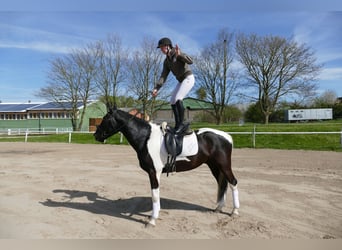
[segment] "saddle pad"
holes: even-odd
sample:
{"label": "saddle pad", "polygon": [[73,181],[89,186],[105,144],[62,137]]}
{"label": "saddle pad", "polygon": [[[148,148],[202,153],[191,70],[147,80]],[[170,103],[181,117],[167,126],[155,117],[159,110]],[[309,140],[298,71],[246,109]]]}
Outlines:
{"label": "saddle pad", "polygon": [[195,133],[192,133],[189,135],[184,136],[183,141],[183,146],[181,154],[176,157],[183,157],[195,155],[198,153],[198,142],[197,137]]}
{"label": "saddle pad", "polygon": [[[181,154],[177,156],[176,160],[185,160],[182,158],[189,156],[196,155],[198,152],[198,142],[197,137],[195,133],[192,133],[192,134],[184,136],[183,141],[183,146]],[[164,136],[162,136],[161,148],[162,154],[167,155],[167,153],[164,142]]]}

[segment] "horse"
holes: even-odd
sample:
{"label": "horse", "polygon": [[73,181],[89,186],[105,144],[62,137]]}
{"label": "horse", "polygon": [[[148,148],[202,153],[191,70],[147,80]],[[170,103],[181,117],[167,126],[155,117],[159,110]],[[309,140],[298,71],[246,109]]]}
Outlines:
{"label": "horse", "polygon": [[[103,118],[102,121],[95,131],[94,136],[96,140],[103,143],[107,138],[119,132],[122,133],[136,152],[140,167],[148,174],[150,183],[152,200],[152,213],[146,226],[155,226],[159,216],[160,206],[160,182],[161,174],[166,172],[165,165],[167,156],[161,149],[163,146],[163,132],[160,125],[140,119],[126,112],[116,108],[112,108]],[[233,141],[231,136],[225,132],[218,130],[207,128],[202,128],[194,132],[198,142],[197,154],[176,159],[175,170],[177,172],[189,171],[198,167],[202,164],[207,164],[217,182],[218,187],[217,194],[217,206],[214,212],[221,212],[225,204],[228,185],[231,187],[232,193],[233,209],[230,215],[233,216],[238,215],[239,199],[237,185],[237,180],[232,172],[231,163],[231,158],[233,145]]]}

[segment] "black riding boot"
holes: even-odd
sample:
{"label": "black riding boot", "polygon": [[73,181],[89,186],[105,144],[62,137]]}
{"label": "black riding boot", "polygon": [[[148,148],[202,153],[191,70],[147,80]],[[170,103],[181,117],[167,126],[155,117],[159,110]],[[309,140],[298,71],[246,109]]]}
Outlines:
{"label": "black riding boot", "polygon": [[180,125],[180,121],[179,114],[176,104],[172,104],[171,106],[174,114],[175,123],[174,128],[176,130],[178,129]]}
{"label": "black riding boot", "polygon": [[[192,133],[192,131],[189,127],[189,124],[184,124],[184,113],[185,109],[181,100],[178,100],[175,104],[175,110],[177,110],[175,113],[174,111],[176,124],[175,127],[176,134],[178,134],[181,132],[182,132],[187,135]],[[187,127],[185,131],[182,131],[186,128],[184,127]]]}

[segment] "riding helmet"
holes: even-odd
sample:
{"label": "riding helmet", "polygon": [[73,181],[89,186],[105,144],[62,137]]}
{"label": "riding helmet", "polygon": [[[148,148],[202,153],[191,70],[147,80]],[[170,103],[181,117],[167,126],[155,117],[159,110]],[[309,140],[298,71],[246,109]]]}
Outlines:
{"label": "riding helmet", "polygon": [[163,38],[159,40],[157,48],[160,48],[162,46],[169,45],[172,49],[172,43],[170,39],[166,37]]}

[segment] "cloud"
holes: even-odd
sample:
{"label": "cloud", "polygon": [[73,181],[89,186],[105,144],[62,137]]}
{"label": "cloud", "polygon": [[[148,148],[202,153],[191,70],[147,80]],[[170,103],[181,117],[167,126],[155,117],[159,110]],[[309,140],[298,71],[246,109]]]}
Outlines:
{"label": "cloud", "polygon": [[317,13],[316,12],[312,13],[308,13],[304,14],[302,20],[305,20],[297,25],[294,30],[294,39],[298,42],[307,44],[315,50],[320,63],[324,63],[336,60],[342,59],[342,12],[321,12]]}
{"label": "cloud", "polygon": [[342,68],[341,67],[338,67],[334,68],[326,68],[322,70],[322,72],[319,77],[321,81],[322,80],[337,80],[341,81],[340,83],[342,83],[342,72]]}
{"label": "cloud", "polygon": [[[192,13],[169,13],[166,15],[162,11],[161,13],[153,12],[154,13],[147,12],[135,13],[133,18],[127,20],[123,18],[122,20],[118,18],[116,20],[115,27],[113,27],[113,33],[121,34],[126,46],[131,47],[139,47],[141,41],[144,36],[152,37],[156,39],[156,46],[159,39],[163,37],[169,37],[174,44],[178,43],[180,47],[186,49],[187,54],[197,52],[200,45],[198,41],[196,41],[192,35],[199,26],[197,16]],[[127,27],[129,27],[129,32],[127,32]]]}
{"label": "cloud", "polygon": [[3,33],[0,37],[0,48],[10,48],[27,49],[45,52],[62,53],[68,53],[71,49],[81,47],[83,46],[86,40],[85,38],[74,36],[61,34],[61,33],[48,32],[43,30],[24,27],[4,24],[0,24],[0,33]]}
{"label": "cloud", "polygon": [[21,42],[1,42],[0,40],[0,48],[8,48],[27,49],[34,50],[44,52],[64,53],[69,53],[71,48],[70,47],[70,46],[58,44],[49,43],[49,42],[44,43],[42,42],[28,42],[30,43],[25,42],[19,43]]}

